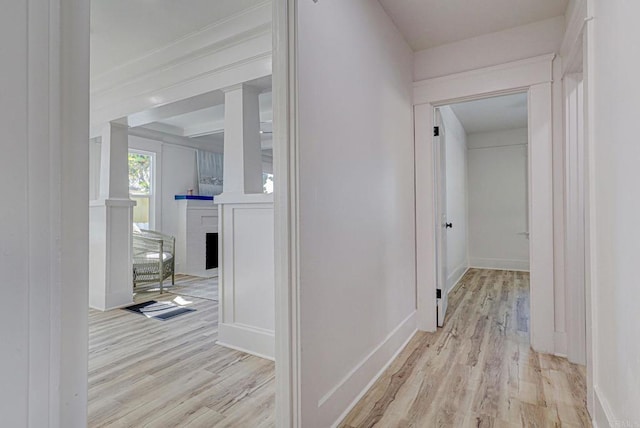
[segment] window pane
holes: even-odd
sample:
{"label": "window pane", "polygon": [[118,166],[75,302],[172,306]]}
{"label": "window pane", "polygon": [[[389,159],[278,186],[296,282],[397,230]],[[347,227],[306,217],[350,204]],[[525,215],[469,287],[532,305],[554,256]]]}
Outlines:
{"label": "window pane", "polygon": [[133,209],[133,223],[137,225],[140,229],[150,229],[150,200],[148,196],[138,196],[132,195],[131,199],[137,202],[136,206]]}
{"label": "window pane", "polygon": [[130,198],[137,203],[133,210],[133,223],[142,229],[151,229],[153,225],[151,224],[152,218],[152,206],[153,202],[152,198],[153,192],[152,186],[153,180],[153,164],[153,155],[136,152],[130,152],[128,156],[129,176],[129,188]]}
{"label": "window pane", "polygon": [[263,172],[263,192],[267,194],[269,194],[273,193],[273,174]]}
{"label": "window pane", "polygon": [[151,186],[152,180],[152,157],[153,156],[139,153],[129,153],[128,157],[129,169],[129,191],[132,196],[137,195],[150,195],[152,192]]}

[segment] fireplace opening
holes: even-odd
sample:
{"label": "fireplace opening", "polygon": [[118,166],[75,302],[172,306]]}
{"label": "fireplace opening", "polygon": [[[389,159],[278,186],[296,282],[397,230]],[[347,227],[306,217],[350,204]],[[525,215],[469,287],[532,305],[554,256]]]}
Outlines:
{"label": "fireplace opening", "polygon": [[218,233],[206,233],[206,250],[205,269],[209,269],[218,268]]}

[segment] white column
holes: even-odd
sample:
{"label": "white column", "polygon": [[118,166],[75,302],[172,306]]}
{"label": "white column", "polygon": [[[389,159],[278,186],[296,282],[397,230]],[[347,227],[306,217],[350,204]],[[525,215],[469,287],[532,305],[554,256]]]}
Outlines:
{"label": "white column", "polygon": [[129,199],[128,182],[128,126],[112,122],[104,127],[102,133],[100,165],[100,199]]}
{"label": "white column", "polygon": [[100,199],[91,202],[90,211],[90,254],[89,303],[91,307],[101,310],[106,310],[128,305],[133,301],[132,278],[132,225],[134,201],[130,200],[128,193],[128,127],[113,122],[106,125],[102,134],[100,181]]}
{"label": "white column", "polygon": [[220,296],[218,344],[270,359],[274,359],[275,339],[274,239],[273,195],[264,194],[262,186],[262,164],[260,140],[258,90],[244,83],[225,90],[224,182],[223,193],[213,199],[218,206],[219,236],[219,289]]}
{"label": "white column", "polygon": [[259,90],[249,85],[239,84],[224,90],[225,94],[224,152],[224,177],[223,194],[248,194],[263,193],[262,182],[262,160],[260,136],[259,98]]}

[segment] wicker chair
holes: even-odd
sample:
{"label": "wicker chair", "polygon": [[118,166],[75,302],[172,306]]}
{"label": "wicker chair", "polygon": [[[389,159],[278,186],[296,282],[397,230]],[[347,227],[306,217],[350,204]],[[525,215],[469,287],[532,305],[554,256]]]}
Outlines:
{"label": "wicker chair", "polygon": [[158,232],[146,230],[142,230],[133,233],[133,283],[134,291],[139,285],[159,282],[160,294],[164,291],[163,283],[166,278],[171,277],[172,286],[175,282],[175,238]]}

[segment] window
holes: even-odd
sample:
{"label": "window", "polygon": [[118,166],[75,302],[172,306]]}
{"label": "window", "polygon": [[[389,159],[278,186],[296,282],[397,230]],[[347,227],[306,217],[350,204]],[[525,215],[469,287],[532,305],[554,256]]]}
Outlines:
{"label": "window", "polygon": [[138,151],[130,151],[128,156],[129,172],[129,190],[130,198],[137,203],[133,210],[133,223],[142,229],[154,229],[154,176],[154,154]]}
{"label": "window", "polygon": [[269,194],[273,193],[273,174],[263,172],[263,191],[265,194]]}

